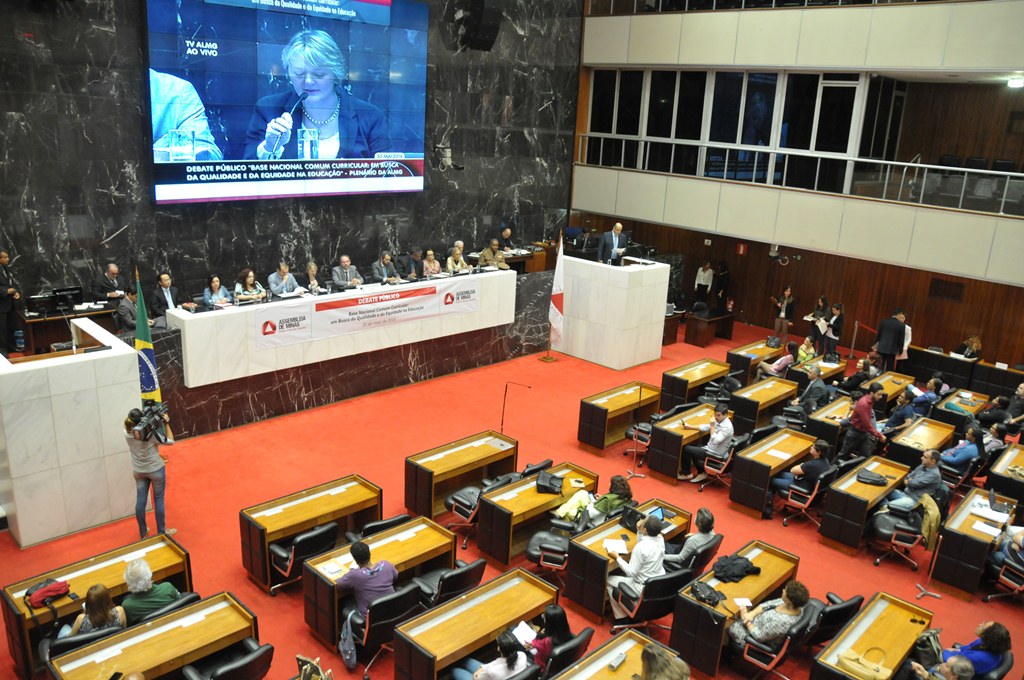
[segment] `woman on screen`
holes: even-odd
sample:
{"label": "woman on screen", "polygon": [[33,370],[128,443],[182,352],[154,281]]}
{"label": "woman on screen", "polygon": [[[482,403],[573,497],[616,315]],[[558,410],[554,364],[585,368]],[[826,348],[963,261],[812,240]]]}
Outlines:
{"label": "woman on screen", "polygon": [[347,88],[347,67],[345,59],[335,40],[323,30],[307,30],[296,34],[282,51],[282,62],[291,86],[290,91],[261,98],[257,103],[247,134],[245,159],[299,158],[299,131],[303,131],[303,136],[314,140],[303,144],[303,158],[373,158],[376,153],[390,150],[385,113],[370,103],[353,97]]}

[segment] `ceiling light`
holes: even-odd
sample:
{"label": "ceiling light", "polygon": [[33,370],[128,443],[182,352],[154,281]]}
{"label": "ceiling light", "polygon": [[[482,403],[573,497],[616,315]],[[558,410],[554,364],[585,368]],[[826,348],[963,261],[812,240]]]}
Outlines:
{"label": "ceiling light", "polygon": [[1007,80],[1007,86],[1011,88],[1024,88],[1024,77],[1014,77]]}

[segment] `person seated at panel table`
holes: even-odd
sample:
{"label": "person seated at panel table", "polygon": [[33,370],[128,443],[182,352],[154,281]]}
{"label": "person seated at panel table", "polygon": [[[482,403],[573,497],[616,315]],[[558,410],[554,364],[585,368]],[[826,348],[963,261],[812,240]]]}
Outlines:
{"label": "person seated at panel table", "polygon": [[[781,472],[771,480],[771,489],[778,494],[786,494],[797,480],[802,486],[813,488],[819,477],[832,466],[829,460],[830,446],[826,441],[820,439],[815,441],[809,450],[810,459],[794,466],[787,471]],[[771,520],[773,508],[774,494],[769,500],[764,517]]]}
{"label": "person seated at panel table", "polygon": [[91,291],[93,299],[99,301],[116,301],[124,296],[129,289],[129,285],[126,278],[120,274],[118,266],[114,263],[108,263],[103,274],[98,277],[91,286]]}
{"label": "person seated at panel table", "polygon": [[828,391],[821,377],[821,369],[819,365],[809,365],[806,370],[809,382],[797,398],[793,399],[790,403],[791,406],[799,406],[803,408],[805,413],[809,414],[816,410],[818,406],[824,404],[828,396]]}
{"label": "person seated at panel table", "polygon": [[339,259],[339,265],[332,268],[332,281],[334,285],[342,288],[352,286],[362,285],[363,280],[356,266],[351,263],[350,255],[342,254]]}
{"label": "person seated at panel table", "polygon": [[371,271],[371,280],[375,282],[386,283],[398,283],[401,278],[392,260],[391,254],[387,251],[383,251],[378,260],[373,263]]}
{"label": "person seated at panel table", "polygon": [[715,520],[711,511],[705,507],[700,507],[697,512],[695,518],[695,524],[698,532],[688,534],[682,544],[666,544],[665,565],[671,565],[688,566],[699,551],[714,540],[716,533],[713,528]]}
{"label": "person seated at panel table", "polygon": [[428,249],[426,252],[426,256],[422,264],[423,271],[422,272],[424,276],[434,276],[440,274],[442,271],[442,266],[439,260],[437,260],[433,249]]}
{"label": "person seated at panel table", "polygon": [[485,664],[471,657],[463,660],[452,671],[452,680],[505,680],[526,669],[530,664],[528,656],[519,642],[511,631],[504,631],[497,636],[496,643],[499,657],[495,660]]}
{"label": "person seated at panel table", "polygon": [[[117,308],[118,321],[122,330],[135,330],[137,323],[137,295],[135,291],[129,290],[126,294],[120,301]],[[148,324],[151,328],[157,325],[157,319],[147,318]]]}
{"label": "person seated at panel table", "polygon": [[447,259],[446,266],[447,272],[454,274],[463,271],[469,271],[473,267],[463,258],[463,250],[461,246],[455,246],[452,250],[451,254]]}
{"label": "person seated at panel table", "polygon": [[801,364],[811,360],[816,356],[813,338],[810,336],[806,336],[803,342],[798,349],[797,362]]}
{"label": "person seated at panel table", "polygon": [[896,405],[885,421],[879,423],[880,431],[887,437],[891,438],[893,434],[909,427],[918,417],[914,410],[911,402],[912,396],[909,390],[904,390],[897,395]]}
{"label": "person seated at panel table", "polygon": [[408,254],[397,258],[397,268],[403,279],[410,280],[416,280],[423,277],[423,249],[418,247],[412,247]]}
{"label": "person seated at panel table", "polygon": [[[301,129],[318,131],[318,158],[374,158],[376,153],[390,150],[390,142],[385,115],[379,108],[352,95],[347,88],[349,76],[346,59],[334,38],[324,30],[306,30],[295,34],[282,51],[280,63],[287,75],[291,87],[288,91],[263,97],[257,103],[247,131],[244,159],[298,158],[297,131]],[[300,104],[301,95],[307,96]]]}
{"label": "person seated at panel table", "polygon": [[951,352],[960,355],[967,359],[972,359],[980,357],[980,352],[982,348],[982,344],[979,335],[973,335],[969,337],[955,349]]}
{"label": "person seated at panel table", "polygon": [[965,438],[956,446],[943,451],[940,455],[940,462],[953,467],[961,474],[967,471],[970,465],[979,457],[984,437],[984,431],[979,427],[972,427],[966,430]]}
{"label": "person seated at panel table", "polygon": [[749,611],[745,606],[739,606],[740,620],[733,623],[728,630],[733,649],[741,653],[747,641],[751,639],[761,643],[773,643],[785,637],[789,629],[799,618],[809,599],[809,592],[805,585],[798,581],[792,579],[784,587],[781,598],[766,601],[754,609]]}
{"label": "person seated at panel table", "polygon": [[451,247],[448,248],[448,255],[451,256],[456,247],[461,251],[465,251],[464,241],[460,240],[456,240]]}
{"label": "person seated at panel table", "polygon": [[512,229],[507,225],[503,227],[498,236],[499,244],[503,251],[508,252],[514,249],[515,247],[512,236]]}
{"label": "person seated at panel table", "polygon": [[264,301],[267,297],[267,293],[260,283],[256,281],[254,271],[249,268],[245,268],[239,274],[236,280],[234,291],[234,299],[238,302]]}
{"label": "person seated at panel table", "polygon": [[495,238],[490,241],[489,247],[484,249],[480,254],[478,264],[481,267],[493,266],[505,270],[509,269],[509,265],[505,261],[504,253],[501,251],[498,239]]}
{"label": "person seated at panel table", "polygon": [[828,387],[829,392],[834,396],[838,389],[848,393],[861,388],[863,384],[869,379],[869,364],[867,358],[862,358],[855,364],[855,372],[849,376],[841,380],[833,380],[832,385]]}
{"label": "person seated at panel table", "polygon": [[309,261],[306,265],[304,274],[295,274],[294,276],[296,281],[299,286],[306,289],[311,293],[317,295],[327,292],[326,286],[322,285],[318,277],[318,265],[313,261]]}
{"label": "person seated at panel table", "polygon": [[774,362],[770,364],[766,361],[761,361],[757,367],[757,380],[762,380],[774,377],[784,377],[789,367],[797,362],[799,347],[796,342],[791,341],[786,344],[786,350],[781,357]]}
{"label": "person seated at panel table", "polygon": [[641,669],[640,680],[690,680],[691,674],[689,665],[681,659],[672,654],[662,646],[653,642],[645,645],[641,653]]}
{"label": "person seated at panel table", "polygon": [[[704,467],[704,462],[709,453],[724,459],[728,453],[734,433],[734,428],[728,416],[728,404],[718,404],[715,408],[712,423],[699,425],[699,431],[711,433],[705,446],[688,445],[684,447],[681,463],[681,471],[676,477],[680,480],[688,480],[692,483],[699,483],[708,479]],[[690,474],[691,469],[697,470],[695,475]]]}
{"label": "person seated at panel table", "polygon": [[617,564],[623,575],[612,575],[607,578],[607,588],[609,603],[615,619],[627,618],[628,614],[613,597],[615,587],[622,583],[630,583],[639,593],[650,578],[665,574],[664,564],[665,544],[661,531],[663,527],[662,520],[653,515],[648,515],[643,522],[638,524],[636,533],[637,540],[631,551],[628,564],[617,552],[609,550],[608,554]]}
{"label": "person seated at panel table", "polygon": [[339,593],[350,595],[350,602],[343,607],[343,616],[347,616],[347,610],[353,609],[364,617],[370,605],[378,598],[395,592],[394,583],[398,576],[397,568],[386,560],[372,563],[370,547],[362,541],[357,541],[351,545],[350,554],[356,564],[337,581],[335,587]]}
{"label": "person seated at panel table", "polygon": [[212,307],[216,305],[228,305],[233,302],[231,294],[226,288],[222,286],[219,276],[215,274],[211,274],[208,278],[208,282],[203,294],[204,304],[208,307]]}
{"label": "person seated at panel table", "polygon": [[271,273],[268,277],[268,286],[272,294],[276,296],[280,296],[296,292],[300,287],[294,275],[290,273],[289,263],[282,260],[279,263],[275,272]]}
{"label": "person seated at panel table", "polygon": [[58,638],[87,633],[108,628],[126,628],[126,614],[123,606],[115,606],[107,588],[101,584],[95,584],[89,588],[86,595],[82,614],[78,615],[71,626],[64,625],[58,634]]}
{"label": "person seated at panel table", "polygon": [[169,309],[179,308],[193,310],[198,306],[190,301],[181,293],[177,287],[172,286],[172,280],[169,272],[161,272],[157,277],[158,288],[151,294],[150,308],[153,318],[164,317]]}
{"label": "person seated at panel table", "polygon": [[987,427],[997,423],[1006,423],[1010,417],[1009,412],[1010,398],[1004,395],[999,395],[990,400],[977,414],[974,418],[980,425]]}
{"label": "person seated at panel table", "polygon": [[933,378],[927,382],[924,392],[913,399],[911,403],[915,414],[922,416],[928,416],[931,411],[933,406],[938,403],[942,384],[941,379]]}
{"label": "person seated at panel table", "polygon": [[129,593],[122,602],[122,607],[126,614],[127,625],[132,625],[147,615],[180,598],[180,592],[169,582],[153,583],[153,575],[151,567],[144,558],[139,558],[128,563],[125,570],[125,581]]}

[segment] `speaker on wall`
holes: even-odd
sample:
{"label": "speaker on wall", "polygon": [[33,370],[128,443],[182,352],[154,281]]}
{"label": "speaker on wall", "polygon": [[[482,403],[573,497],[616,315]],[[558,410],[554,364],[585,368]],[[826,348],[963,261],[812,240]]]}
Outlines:
{"label": "speaker on wall", "polygon": [[468,49],[488,51],[492,48],[499,31],[503,15],[499,0],[447,0],[441,17],[441,36],[447,48],[459,52]]}

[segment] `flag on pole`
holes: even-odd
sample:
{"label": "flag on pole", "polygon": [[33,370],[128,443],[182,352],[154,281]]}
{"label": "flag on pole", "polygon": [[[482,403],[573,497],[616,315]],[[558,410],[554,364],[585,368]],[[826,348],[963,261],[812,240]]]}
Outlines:
{"label": "flag on pole", "polygon": [[155,363],[155,356],[142,288],[137,268],[135,272],[137,298],[135,343],[134,344],[138,357],[139,374],[141,397],[144,402],[150,399],[162,404],[161,393]]}
{"label": "flag on pole", "polygon": [[560,234],[556,263],[553,280],[549,313],[550,331],[550,348],[562,352],[564,343],[563,329],[564,313],[564,270],[563,263],[564,259],[562,234]]}

